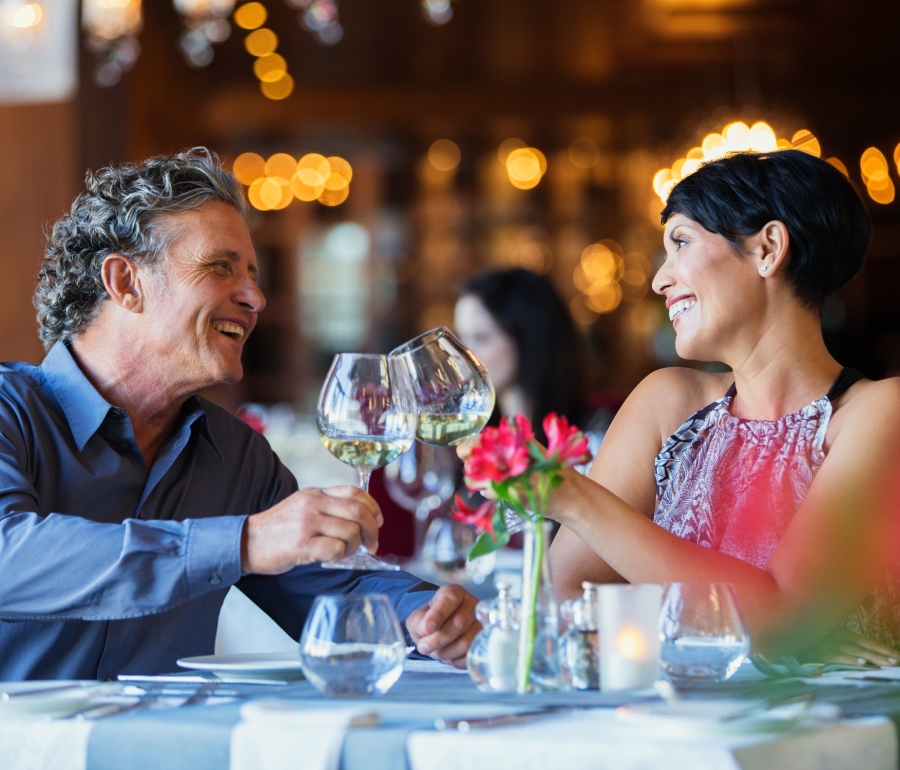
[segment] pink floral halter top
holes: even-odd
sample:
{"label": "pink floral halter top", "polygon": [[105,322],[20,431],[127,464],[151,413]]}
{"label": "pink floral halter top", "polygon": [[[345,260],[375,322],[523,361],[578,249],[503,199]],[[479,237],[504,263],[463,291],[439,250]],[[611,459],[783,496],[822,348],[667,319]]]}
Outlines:
{"label": "pink floral halter top", "polygon": [[[664,444],[655,461],[657,493],[654,521],[665,529],[685,539],[764,568],[804,498],[825,457],[822,447],[832,414],[832,402],[863,376],[845,367],[826,395],[794,413],[773,421],[738,419],[728,412],[736,390],[734,384],[724,397],[693,414]],[[900,647],[900,582],[894,574],[843,624],[854,631]]]}

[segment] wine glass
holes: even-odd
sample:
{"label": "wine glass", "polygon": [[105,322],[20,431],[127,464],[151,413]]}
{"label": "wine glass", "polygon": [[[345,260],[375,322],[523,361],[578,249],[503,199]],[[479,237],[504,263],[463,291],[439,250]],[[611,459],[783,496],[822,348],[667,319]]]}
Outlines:
{"label": "wine glass", "polygon": [[457,462],[449,449],[419,442],[415,442],[409,450],[385,469],[385,487],[391,498],[398,504],[414,513],[415,528],[413,562],[421,562],[422,549],[430,515],[454,494]]}
{"label": "wine glass", "polygon": [[660,662],[669,677],[675,681],[698,679],[724,681],[731,677],[738,669],[750,650],[750,635],[736,595],[732,585],[723,583],[669,583],[665,589],[659,619],[661,645]]}
{"label": "wine glass", "polygon": [[384,693],[394,685],[402,673],[406,652],[405,639],[396,615],[387,596],[379,594],[357,595],[323,595],[316,597],[301,635],[299,658],[304,675],[322,693],[329,696],[358,696]]}
{"label": "wine glass", "polygon": [[[367,491],[371,471],[393,461],[409,449],[415,437],[416,420],[409,394],[390,380],[386,356],[363,354],[337,354],[334,359],[320,394],[317,412],[317,425],[323,445],[340,460],[358,470],[361,489]],[[390,565],[371,555],[361,543],[357,553],[336,562],[323,563],[324,567],[351,569],[398,570],[397,565]]]}
{"label": "wine glass", "polygon": [[440,327],[423,334],[392,351],[388,357],[394,381],[401,383],[412,395],[417,415],[416,437],[423,443],[444,446],[457,446],[482,429],[493,411],[495,396],[488,372],[471,351],[448,328]]}

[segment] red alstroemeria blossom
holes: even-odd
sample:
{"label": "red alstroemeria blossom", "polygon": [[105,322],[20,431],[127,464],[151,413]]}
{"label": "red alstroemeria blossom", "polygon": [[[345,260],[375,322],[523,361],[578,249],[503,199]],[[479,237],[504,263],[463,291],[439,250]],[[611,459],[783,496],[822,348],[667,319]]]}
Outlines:
{"label": "red alstroemeria blossom", "polygon": [[494,502],[488,501],[473,509],[464,502],[461,497],[457,495],[455,501],[454,509],[451,514],[451,518],[459,522],[476,526],[481,531],[488,532],[491,538],[496,540],[493,524],[494,508]]}
{"label": "red alstroemeria blossom", "polygon": [[524,415],[516,415],[514,419],[504,418],[498,427],[485,429],[480,435],[478,444],[473,448],[465,464],[465,474],[468,480],[475,482],[491,481],[501,482],[524,473],[527,469],[531,460],[527,443],[534,438],[530,422]]}
{"label": "red alstroemeria blossom", "polygon": [[548,457],[554,457],[558,462],[570,465],[575,465],[589,461],[591,457],[587,437],[575,426],[570,426],[566,418],[557,416],[554,412],[544,418],[543,427],[548,439]]}

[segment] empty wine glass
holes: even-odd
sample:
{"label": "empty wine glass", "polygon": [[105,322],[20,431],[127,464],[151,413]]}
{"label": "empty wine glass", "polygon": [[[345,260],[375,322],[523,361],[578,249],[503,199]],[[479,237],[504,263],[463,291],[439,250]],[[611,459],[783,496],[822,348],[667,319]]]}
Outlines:
{"label": "empty wine glass", "polygon": [[696,679],[723,681],[731,677],[738,669],[750,650],[750,635],[737,598],[732,585],[721,583],[669,583],[664,592],[659,622],[661,642],[661,666],[673,681]]}
{"label": "empty wine glass", "polygon": [[[334,359],[320,394],[317,412],[317,424],[321,439],[326,448],[341,461],[358,470],[361,488],[367,491],[371,471],[393,461],[409,449],[414,439],[416,421],[409,393],[391,383],[386,356],[363,354],[338,354]],[[375,570],[395,570],[399,568],[374,557],[361,544],[357,553],[336,562],[323,563],[324,567]]]}
{"label": "empty wine glass", "polygon": [[482,429],[493,411],[495,396],[488,372],[471,351],[447,328],[441,327],[422,334],[391,352],[389,358],[393,378],[411,393],[417,413],[417,438],[424,443],[446,446],[457,446]]}
{"label": "empty wine glass", "polygon": [[380,594],[358,595],[321,595],[316,597],[302,632],[299,659],[304,675],[319,691],[328,696],[357,696],[385,693],[393,686],[402,674],[406,651],[405,639],[396,615],[388,597]]}
{"label": "empty wine glass", "polygon": [[422,564],[440,581],[457,583],[470,581],[477,584],[483,583],[493,570],[496,563],[496,553],[489,553],[468,561],[468,554],[478,536],[478,530],[473,526],[445,517],[437,517],[431,521],[426,534],[422,554]]}
{"label": "empty wine glass", "polygon": [[454,494],[457,462],[451,449],[415,442],[411,448],[385,469],[385,486],[390,497],[401,506],[415,514],[414,560],[419,563],[430,515]]}

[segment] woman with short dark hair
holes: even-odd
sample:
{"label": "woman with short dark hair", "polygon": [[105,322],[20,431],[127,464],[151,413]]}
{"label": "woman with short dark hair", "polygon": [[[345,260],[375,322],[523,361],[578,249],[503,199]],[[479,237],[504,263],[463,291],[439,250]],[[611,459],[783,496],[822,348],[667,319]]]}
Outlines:
{"label": "woman with short dark hair", "polygon": [[825,348],[819,310],[825,298],[850,280],[861,267],[872,229],[865,207],[851,183],[829,163],[796,150],[734,155],[707,164],[675,186],[662,213],[666,259],[653,281],[654,290],[665,297],[679,355],[685,359],[726,362],[733,371],[724,375],[674,367],[653,373],[636,388],[612,423],[587,479],[571,473],[551,501],[551,514],[564,524],[551,552],[561,594],[580,594],[581,580],[662,583],[673,581],[732,582],[743,605],[757,649],[782,654],[802,654],[827,661],[897,665],[900,638],[899,512],[892,482],[900,457],[900,381],[871,382],[838,363]]}

